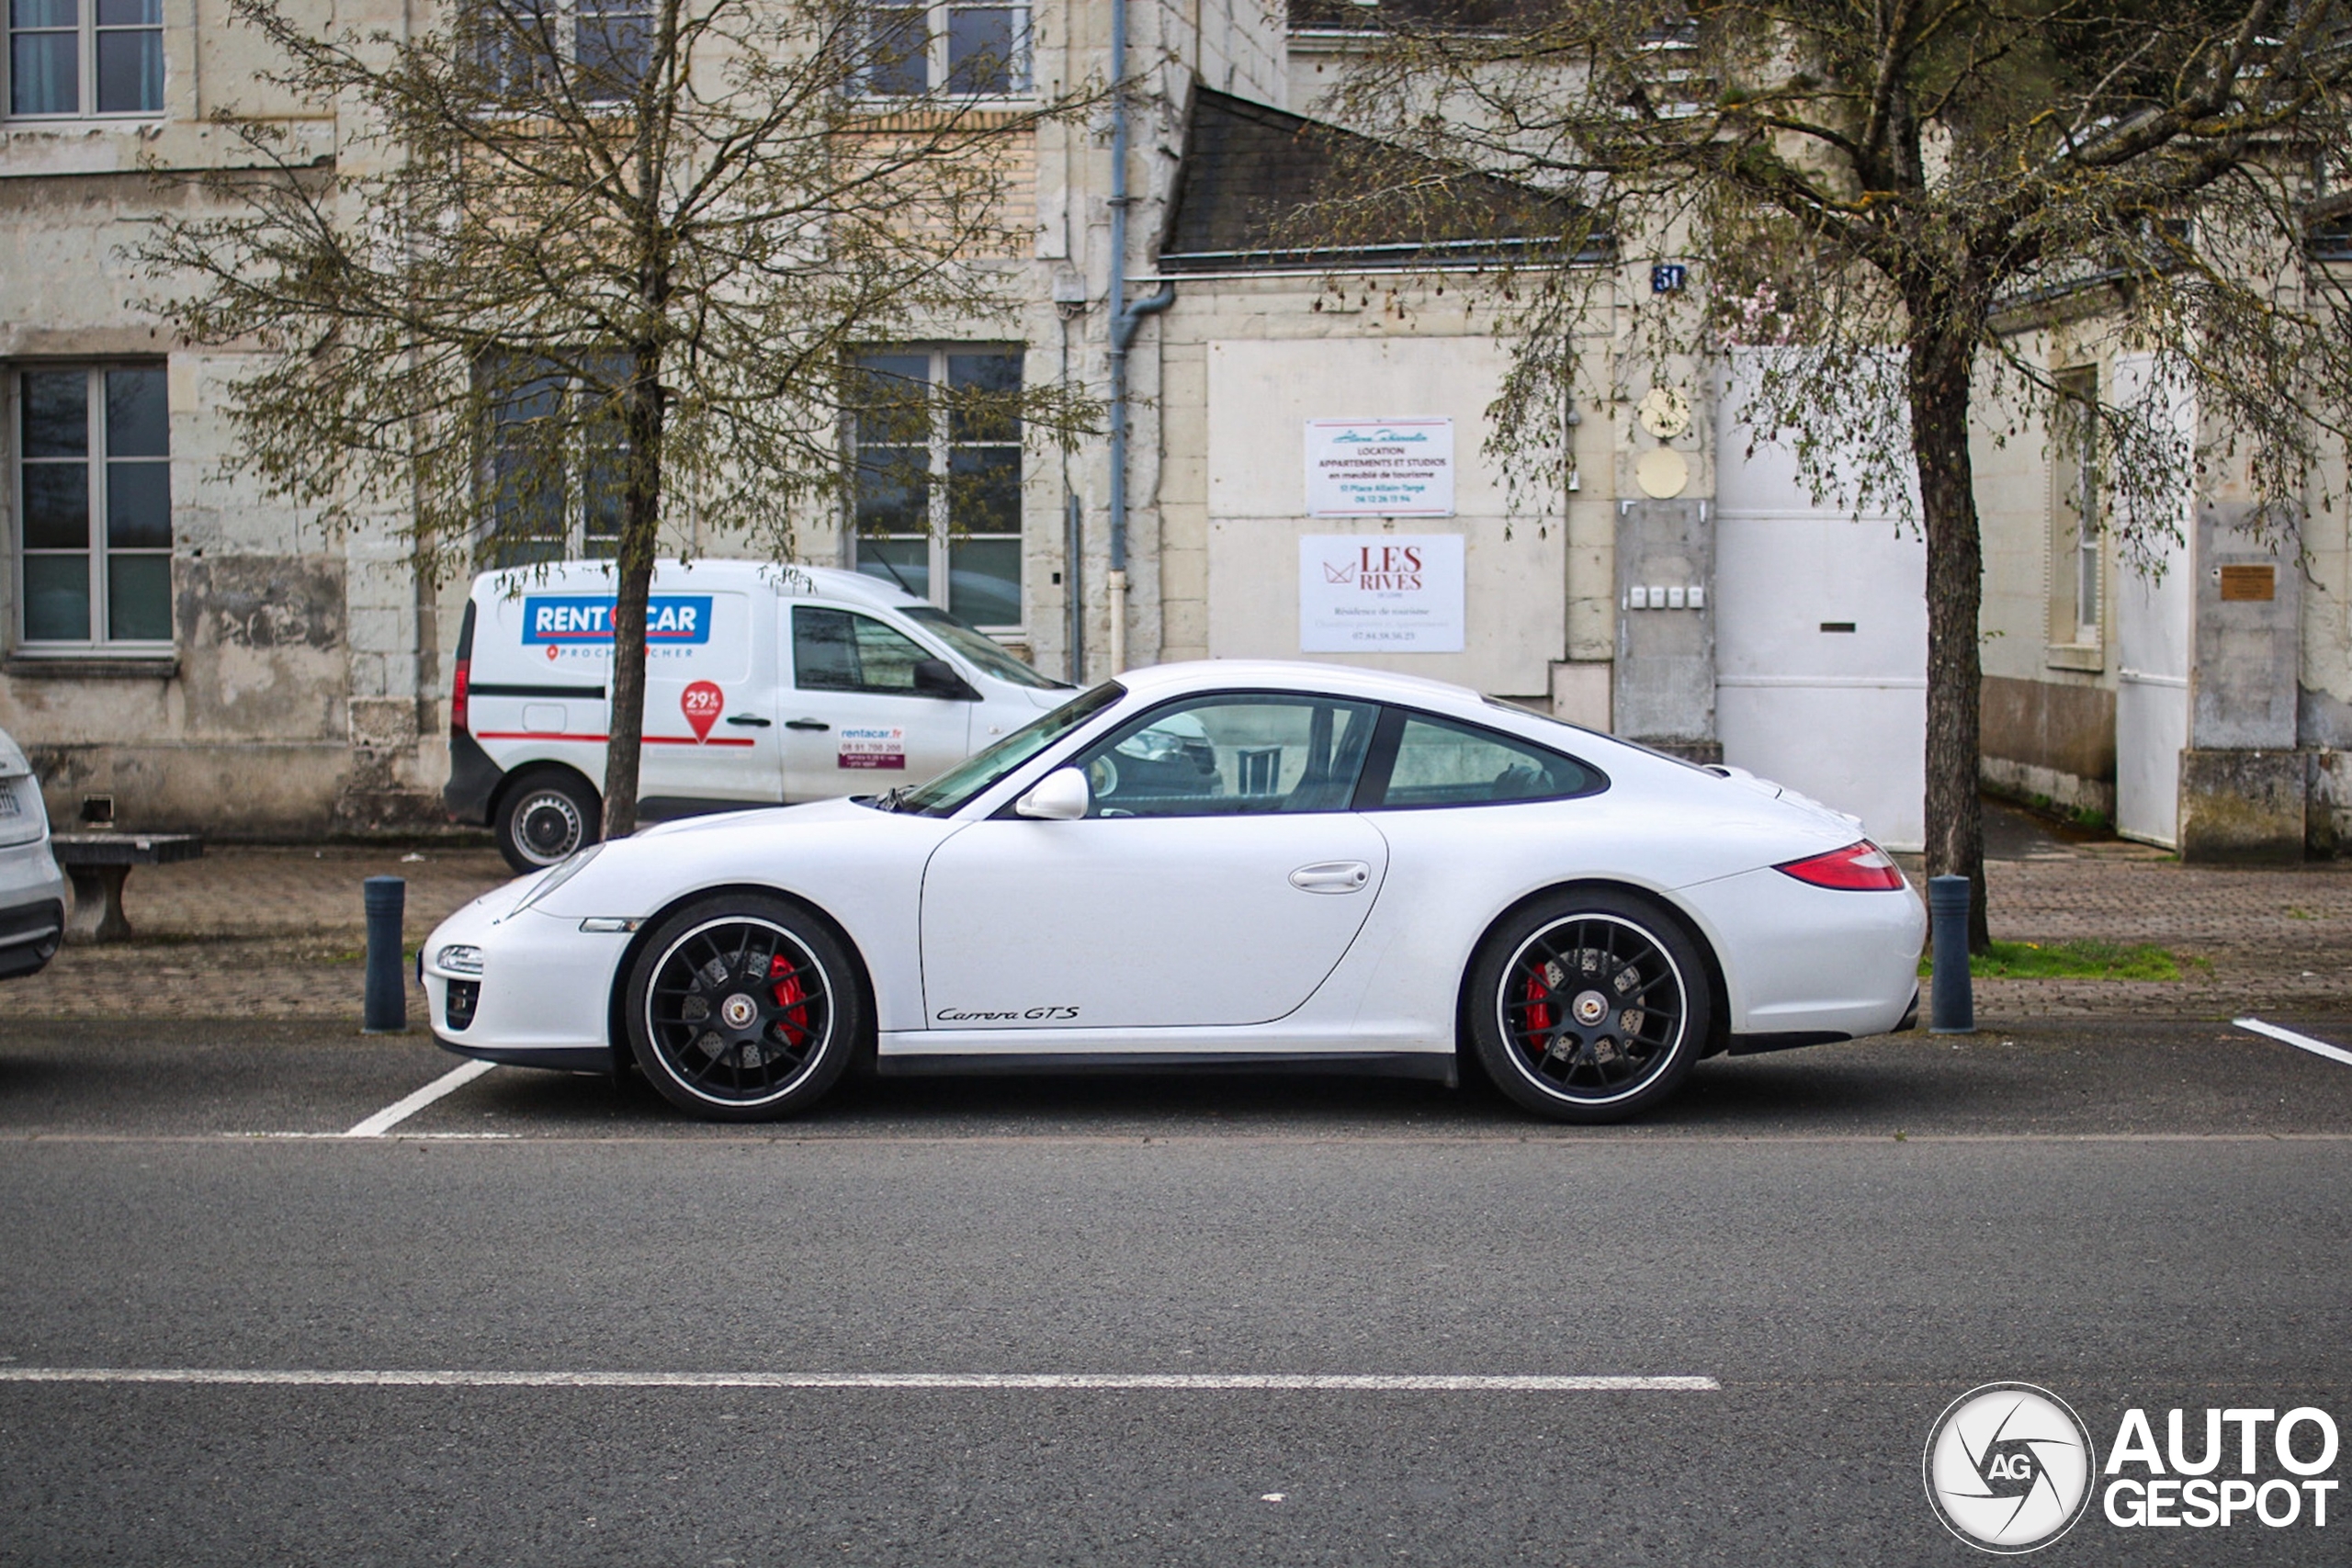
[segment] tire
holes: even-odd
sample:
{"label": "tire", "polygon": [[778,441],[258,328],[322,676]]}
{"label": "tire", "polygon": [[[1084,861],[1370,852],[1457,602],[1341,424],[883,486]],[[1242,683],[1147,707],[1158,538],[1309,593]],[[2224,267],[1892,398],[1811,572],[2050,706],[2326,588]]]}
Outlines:
{"label": "tire", "polygon": [[704,898],[663,920],[639,951],[627,979],[625,1011],[631,1051],[646,1079],[675,1106],[707,1119],[735,1122],[771,1120],[804,1111],[835,1085],[868,1031],[852,964],[836,939],[804,910],[783,899],[754,893]]}
{"label": "tire", "polygon": [[1548,1118],[1581,1123],[1606,1123],[1639,1114],[1671,1097],[1703,1048],[1710,1033],[1713,999],[1705,964],[1681,926],[1648,899],[1613,890],[1597,889],[1544,897],[1516,912],[1495,931],[1472,964],[1467,990],[1471,1043],[1481,1066],[1499,1089],[1524,1108]]}
{"label": "tire", "polygon": [[495,821],[495,837],[502,855],[517,874],[526,874],[554,865],[601,837],[601,802],[594,791],[574,773],[545,768],[521,776],[504,794]]}

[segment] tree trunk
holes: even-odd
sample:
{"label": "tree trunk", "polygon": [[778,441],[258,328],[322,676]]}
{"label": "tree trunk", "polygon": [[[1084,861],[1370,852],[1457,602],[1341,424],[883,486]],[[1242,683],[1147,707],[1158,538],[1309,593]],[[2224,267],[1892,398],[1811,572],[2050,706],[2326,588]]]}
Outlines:
{"label": "tree trunk", "polygon": [[1926,538],[1928,627],[1925,812],[1928,874],[1964,874],[1972,881],[1969,950],[1982,953],[1989,945],[1979,780],[1983,553],[1969,444],[1973,361],[1981,333],[1982,310],[1960,308],[1948,296],[1914,303],[1907,367],[1911,438],[1919,483]]}
{"label": "tree trunk", "polygon": [[658,552],[663,423],[659,350],[642,347],[636,351],[624,423],[628,449],[623,468],[623,521],[616,564],[618,578],[613,620],[614,647],[603,825],[605,838],[624,837],[636,830],[644,713],[647,615],[650,581]]}

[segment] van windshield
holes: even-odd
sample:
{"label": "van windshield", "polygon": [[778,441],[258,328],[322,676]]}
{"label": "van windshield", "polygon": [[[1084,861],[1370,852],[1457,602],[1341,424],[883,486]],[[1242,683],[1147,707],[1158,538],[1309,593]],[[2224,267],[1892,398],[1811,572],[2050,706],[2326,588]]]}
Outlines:
{"label": "van windshield", "polygon": [[894,791],[865,802],[879,809],[937,816],[948,816],[989,786],[1125,694],[1125,688],[1114,682],[1101,684],[1045,715],[924,784]]}
{"label": "van windshield", "polygon": [[1068,683],[1048,678],[1014,657],[989,637],[934,606],[910,606],[899,611],[992,677],[1034,689],[1071,689]]}

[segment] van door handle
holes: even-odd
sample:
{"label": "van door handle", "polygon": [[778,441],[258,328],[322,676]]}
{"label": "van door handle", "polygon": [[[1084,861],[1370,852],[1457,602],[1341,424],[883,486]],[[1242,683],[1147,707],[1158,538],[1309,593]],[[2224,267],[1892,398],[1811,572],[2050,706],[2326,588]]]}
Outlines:
{"label": "van door handle", "polygon": [[830,723],[814,717],[786,721],[785,726],[787,729],[808,731],[824,731],[830,729]]}
{"label": "van door handle", "polygon": [[762,728],[769,728],[772,722],[764,717],[744,715],[735,715],[727,717],[726,722],[733,726]]}
{"label": "van door handle", "polygon": [[1303,891],[1326,894],[1347,894],[1362,890],[1369,884],[1371,869],[1367,863],[1360,861],[1334,861],[1309,864],[1295,870],[1289,876],[1290,883]]}

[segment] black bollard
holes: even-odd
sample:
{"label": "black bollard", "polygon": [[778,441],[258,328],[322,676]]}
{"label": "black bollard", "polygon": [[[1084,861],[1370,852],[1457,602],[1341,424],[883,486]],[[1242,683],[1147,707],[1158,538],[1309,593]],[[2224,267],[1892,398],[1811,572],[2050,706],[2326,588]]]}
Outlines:
{"label": "black bollard", "polygon": [[405,881],[399,876],[382,875],[366,878],[362,887],[367,927],[366,983],[363,1032],[368,1033],[399,1033],[406,1032],[406,981],[401,959]]}
{"label": "black bollard", "polygon": [[1973,886],[1967,876],[1946,874],[1929,878],[1928,902],[1931,919],[1932,960],[1931,1032],[1938,1034],[1973,1033],[1974,1028],[1968,933]]}

